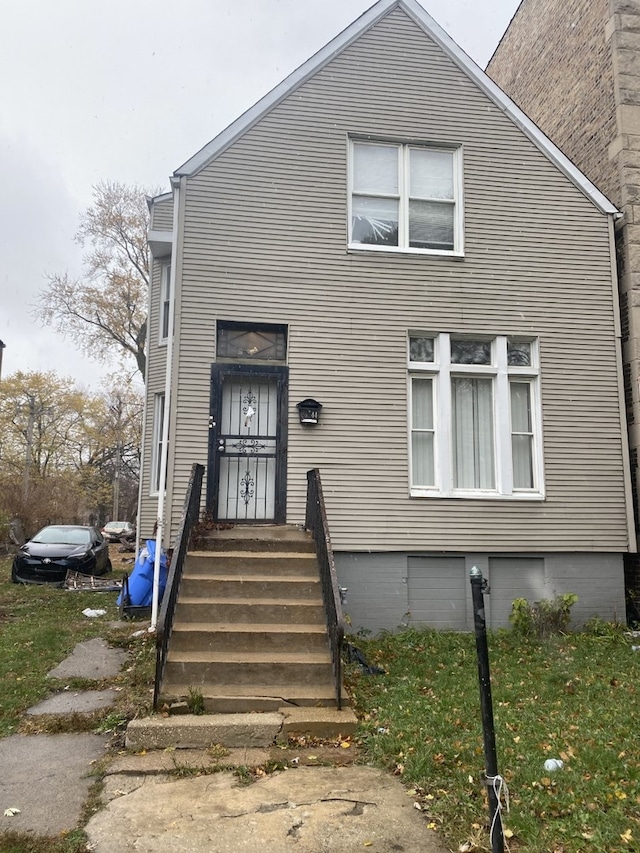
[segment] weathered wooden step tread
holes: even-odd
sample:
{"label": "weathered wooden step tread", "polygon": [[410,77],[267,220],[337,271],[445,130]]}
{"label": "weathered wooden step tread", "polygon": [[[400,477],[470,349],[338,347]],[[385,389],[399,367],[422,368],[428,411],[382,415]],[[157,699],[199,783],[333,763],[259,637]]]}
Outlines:
{"label": "weathered wooden step tread", "polygon": [[271,651],[263,652],[239,651],[174,651],[170,650],[167,658],[167,662],[186,663],[231,663],[241,665],[260,663],[270,664],[271,663],[318,664],[331,663],[331,658],[329,652],[293,652]]}
{"label": "weathered wooden step tread", "polygon": [[261,633],[265,632],[299,634],[315,633],[322,635],[326,634],[326,627],[321,624],[267,623],[222,623],[200,622],[179,622],[173,625],[172,633],[179,631],[188,631],[243,633]]}

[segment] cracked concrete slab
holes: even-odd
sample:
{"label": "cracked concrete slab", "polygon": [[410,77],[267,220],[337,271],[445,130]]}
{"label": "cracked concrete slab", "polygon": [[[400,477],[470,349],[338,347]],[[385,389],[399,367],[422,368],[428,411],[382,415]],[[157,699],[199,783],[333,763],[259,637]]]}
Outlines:
{"label": "cracked concrete slab", "polygon": [[274,742],[283,725],[283,716],[275,711],[261,713],[198,715],[181,715],[174,717],[150,717],[132,720],[127,727],[126,738],[127,749],[139,750],[144,749],[164,749],[168,747],[175,747],[179,749],[194,748],[204,748],[213,744],[222,744],[228,747],[266,747]]}
{"label": "cracked concrete slab", "polygon": [[127,654],[124,650],[110,647],[104,639],[95,638],[78,644],[70,655],[57,666],[48,673],[48,677],[61,679],[72,678],[81,678],[93,680],[99,680],[116,677],[127,658]]}
{"label": "cracked concrete slab", "polygon": [[100,691],[64,691],[56,694],[34,706],[27,709],[26,713],[32,716],[56,714],[67,714],[71,713],[86,714],[107,708],[113,705],[117,696],[116,690],[107,689]]}
{"label": "cracked concrete slab", "polygon": [[[0,740],[0,831],[32,832],[43,835],[53,835],[76,828],[80,819],[82,808],[93,780],[91,774],[94,762],[103,757],[108,737],[91,734],[63,734],[59,735],[14,735]],[[12,816],[4,816],[5,809],[17,808],[20,812]]]}
{"label": "cracked concrete slab", "polygon": [[298,768],[267,775],[250,786],[241,786],[233,775],[226,772],[175,781],[165,776],[138,778],[112,777],[123,782],[106,808],[92,817],[86,828],[92,850],[96,853],[119,853],[135,844],[136,853],[238,853],[264,846],[276,853],[294,847],[298,853],[345,853],[365,847],[376,853],[443,853],[446,849],[436,834],[427,828],[427,815],[417,810],[399,780],[369,766]]}

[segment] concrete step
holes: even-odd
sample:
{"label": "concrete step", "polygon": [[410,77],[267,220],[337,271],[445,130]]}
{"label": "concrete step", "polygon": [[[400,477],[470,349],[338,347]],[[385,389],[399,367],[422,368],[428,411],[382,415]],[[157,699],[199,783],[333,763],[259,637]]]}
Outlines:
{"label": "concrete step", "polygon": [[236,624],[227,623],[192,622],[174,624],[171,636],[171,649],[175,651],[262,651],[326,651],[328,641],[325,626],[320,624],[268,624],[256,625],[244,623]]}
{"label": "concrete step", "polygon": [[268,623],[313,624],[325,624],[325,612],[321,598],[292,602],[278,598],[268,597],[249,600],[242,598],[196,597],[183,595],[181,590],[176,609],[175,621],[179,623],[194,622],[216,622],[262,624]]}
{"label": "concrete step", "polygon": [[[207,713],[245,713],[255,711],[274,711],[284,706],[297,707],[335,707],[336,701],[334,684],[332,680],[328,679],[314,684],[299,684],[295,683],[262,685],[233,683],[212,685],[208,684],[197,685],[197,688],[203,699],[204,708]],[[165,703],[169,706],[178,702],[188,702],[194,685],[176,682],[169,682],[165,680],[160,699],[161,706]]]}
{"label": "concrete step", "polygon": [[193,685],[231,683],[261,685],[266,688],[275,683],[313,684],[331,677],[331,661],[328,649],[323,652],[213,652],[201,651],[177,652],[170,648],[166,663],[163,684],[182,683]]}
{"label": "concrete step", "polygon": [[318,575],[317,560],[314,552],[278,552],[266,553],[259,551],[192,551],[187,554],[184,571],[184,575],[193,576],[201,573],[205,574],[220,573],[227,575],[239,574],[244,576],[252,574],[297,575]]}
{"label": "concrete step", "polygon": [[311,551],[315,552],[315,546],[311,534],[292,525],[237,525],[232,528],[223,530],[213,530],[199,536],[195,550],[246,551]]}
{"label": "concrete step", "polygon": [[143,750],[177,748],[181,749],[190,748],[205,749],[215,744],[231,748],[265,747],[277,742],[286,743],[289,737],[302,736],[330,739],[349,737],[356,732],[357,720],[350,707],[339,711],[334,708],[292,708],[286,707],[277,712],[266,713],[163,716],[154,716],[135,719],[128,724],[126,736],[126,748],[138,752]]}
{"label": "concrete step", "polygon": [[259,575],[237,576],[214,576],[199,574],[195,577],[188,575],[183,577],[180,590],[180,596],[210,598],[210,597],[239,599],[244,597],[248,600],[269,597],[274,597],[289,601],[306,600],[306,599],[317,600],[321,595],[320,581],[318,576],[269,576]]}

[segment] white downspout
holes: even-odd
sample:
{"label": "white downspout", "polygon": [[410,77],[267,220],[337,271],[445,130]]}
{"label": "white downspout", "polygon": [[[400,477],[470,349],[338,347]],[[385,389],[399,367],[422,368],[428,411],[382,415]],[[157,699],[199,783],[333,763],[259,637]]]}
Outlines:
{"label": "white downspout", "polygon": [[180,189],[178,183],[174,186],[173,205],[173,225],[170,279],[169,310],[167,352],[165,378],[165,390],[162,432],[162,454],[160,462],[160,470],[157,515],[157,521],[152,598],[152,610],[149,631],[154,632],[157,626],[158,616],[160,566],[164,529],[164,518],[166,491],[169,427],[171,402],[171,392],[174,332],[175,297],[177,278],[176,272],[177,262],[177,243],[180,197]]}

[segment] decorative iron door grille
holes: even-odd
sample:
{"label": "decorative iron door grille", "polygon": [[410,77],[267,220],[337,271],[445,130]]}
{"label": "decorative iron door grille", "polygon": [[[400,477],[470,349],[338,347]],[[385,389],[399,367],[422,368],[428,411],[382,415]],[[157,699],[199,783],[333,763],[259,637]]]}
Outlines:
{"label": "decorative iron door grille", "polygon": [[216,521],[224,521],[262,523],[284,521],[286,457],[284,438],[286,426],[286,367],[230,365],[214,365],[212,371],[211,439],[209,453],[208,504]]}

